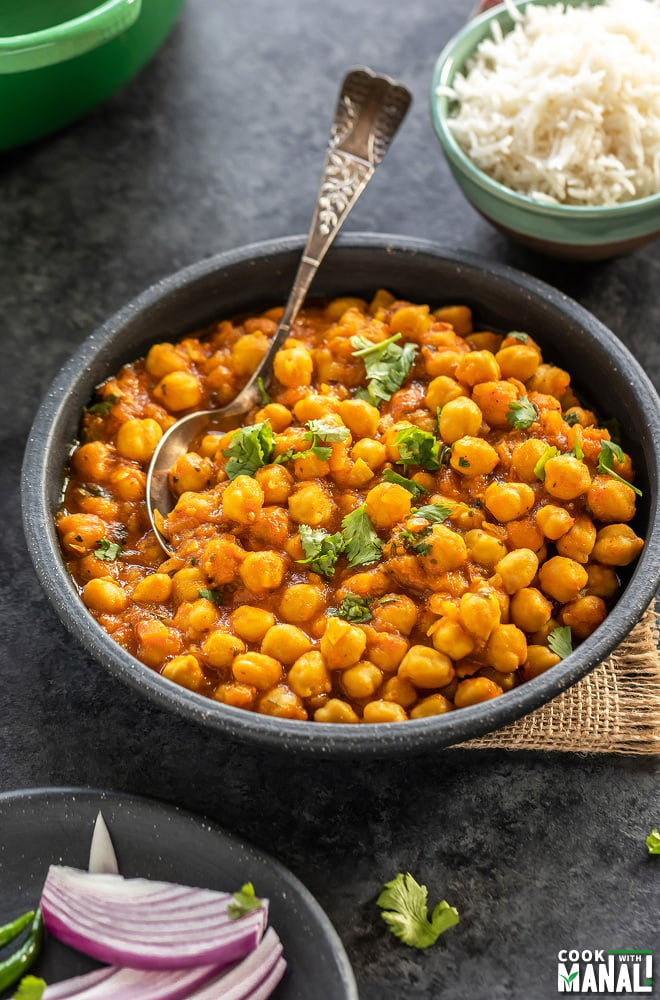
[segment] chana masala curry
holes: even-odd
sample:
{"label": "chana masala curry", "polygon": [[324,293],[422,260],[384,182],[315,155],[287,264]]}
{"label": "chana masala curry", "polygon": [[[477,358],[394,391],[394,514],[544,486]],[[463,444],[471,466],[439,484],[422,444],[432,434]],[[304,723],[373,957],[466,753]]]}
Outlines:
{"label": "chana masala curry", "polygon": [[274,380],[244,426],[228,432],[205,431],[169,471],[177,506],[160,523],[175,555],[167,558],[149,526],[145,502],[146,469],[157,442],[174,420],[197,409],[224,405],[236,395],[263,358],[282,311],[278,308],[236,322],[222,321],[175,344],[164,342],[102,384],[82,419],[81,443],[73,450],[57,525],[66,562],[90,613],[114,640],[138,659],[177,684],[228,705],[286,719],[355,724],[403,721],[437,715],[492,699],[554,666],[603,622],[620,586],[617,570],[636,559],[644,543],[629,525],[637,502],[632,464],[615,437],[573,393],[568,372],[545,361],[530,332],[474,330],[470,308],[460,305],[435,309],[398,300],[381,289],[370,302],[346,297],[302,311],[274,363]]}

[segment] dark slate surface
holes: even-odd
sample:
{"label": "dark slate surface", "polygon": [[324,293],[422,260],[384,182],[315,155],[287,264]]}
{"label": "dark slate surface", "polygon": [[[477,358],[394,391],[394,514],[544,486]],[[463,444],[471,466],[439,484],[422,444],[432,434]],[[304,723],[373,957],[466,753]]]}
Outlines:
{"label": "dark slate surface", "polygon": [[[316,192],[325,141],[339,80],[348,66],[363,63],[401,78],[414,91],[415,103],[401,134],[346,228],[414,235],[477,251],[546,279],[590,308],[624,340],[658,385],[660,378],[660,243],[626,258],[591,266],[550,262],[510,243],[485,224],[459,195],[438,150],[427,111],[427,90],[435,56],[468,13],[460,0],[398,4],[391,0],[331,0],[323,6],[296,0],[273,5],[262,0],[190,0],[183,18],[158,57],[137,80],[84,121],[32,147],[0,157],[0,325],[2,396],[2,628],[0,700],[0,790],[43,785],[82,784],[142,793],[204,813],[279,857],[317,894],[347,947],[364,1000],[401,1000],[412,997],[452,1000],[545,1000],[556,995],[556,957],[559,947],[646,948],[658,947],[660,867],[645,856],[644,836],[660,819],[657,764],[650,760],[452,752],[396,762],[351,764],[293,760],[229,744],[150,705],[101,671],[68,635],[43,597],[28,559],[20,522],[18,488],[23,446],[40,399],[65,357],[100,321],[156,278],[197,259],[247,242],[306,230]],[[406,869],[428,884],[432,901],[445,896],[462,912],[462,923],[426,954],[408,950],[390,938],[373,905],[381,882]]]}

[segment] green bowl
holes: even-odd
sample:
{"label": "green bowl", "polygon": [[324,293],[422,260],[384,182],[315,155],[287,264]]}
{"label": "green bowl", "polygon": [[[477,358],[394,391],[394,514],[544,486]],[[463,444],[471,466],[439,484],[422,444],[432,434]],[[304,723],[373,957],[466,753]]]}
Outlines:
{"label": "green bowl", "polygon": [[[504,33],[512,29],[513,21],[506,7],[497,7],[468,23],[445,47],[436,63],[431,83],[431,114],[435,130],[452,173],[466,197],[482,216],[514,240],[551,256],[571,259],[598,260],[635,250],[660,236],[660,194],[616,205],[588,207],[568,205],[544,205],[497,182],[475,166],[455,140],[448,125],[453,103],[448,97],[437,95],[437,87],[451,85],[457,73],[462,71],[478,44],[489,35],[493,22],[498,21]],[[558,0],[534,0],[546,6]],[[567,0],[573,6],[579,6],[584,0]],[[514,5],[523,11],[528,2]],[[591,0],[593,6],[601,0]]]}
{"label": "green bowl", "polygon": [[5,150],[48,134],[81,116],[129,80],[156,51],[173,25],[185,0],[15,0],[0,4],[0,150]]}

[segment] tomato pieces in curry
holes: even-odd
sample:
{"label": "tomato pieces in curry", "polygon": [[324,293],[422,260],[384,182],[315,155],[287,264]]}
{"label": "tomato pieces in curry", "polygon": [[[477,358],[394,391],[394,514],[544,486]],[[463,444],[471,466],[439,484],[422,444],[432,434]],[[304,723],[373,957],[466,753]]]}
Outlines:
{"label": "tomato pieces in curry", "polygon": [[57,525],[66,562],[90,613],[118,644],[169,680],[224,704],[282,718],[337,723],[396,722],[441,714],[494,698],[547,670],[602,623],[620,587],[617,570],[634,561],[644,544],[629,525],[637,502],[631,460],[573,393],[568,372],[546,362],[530,333],[475,331],[467,306],[430,307],[403,302],[381,289],[370,303],[350,297],[303,310],[275,360],[273,382],[244,427],[224,433],[209,428],[169,470],[176,506],[161,525],[175,555],[167,558],[150,529],[145,503],[145,471],[159,438],[180,415],[229,402],[258,365],[276,328],[280,308],[237,322],[222,321],[197,336],[152,346],[145,359],[127,365],[101,386],[82,420],[81,444],[73,452]]}

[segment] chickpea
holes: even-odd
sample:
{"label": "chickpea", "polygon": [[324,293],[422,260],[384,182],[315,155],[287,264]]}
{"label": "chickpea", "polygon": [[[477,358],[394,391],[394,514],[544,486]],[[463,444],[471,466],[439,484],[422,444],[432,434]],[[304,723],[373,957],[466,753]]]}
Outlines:
{"label": "chickpea", "polygon": [[598,475],[594,479],[587,493],[587,504],[594,517],[605,524],[618,523],[630,521],[635,513],[636,501],[634,492],[631,487],[607,475]]}
{"label": "chickpea", "polygon": [[531,515],[521,519],[506,522],[506,535],[508,547],[512,549],[528,548],[538,554],[545,551],[545,537],[536,524],[534,519]]}
{"label": "chickpea", "polygon": [[441,694],[437,693],[428,696],[420,700],[410,712],[410,718],[413,719],[425,718],[443,714],[453,710],[454,706],[451,701]]}
{"label": "chickpea", "polygon": [[136,627],[136,635],[138,640],[137,657],[148,666],[155,668],[162,666],[166,659],[181,652],[182,644],[180,637],[172,628],[168,628],[163,622],[157,619],[140,621]]}
{"label": "chickpea", "polygon": [[367,642],[367,654],[370,661],[374,663],[384,672],[389,673],[396,670],[409,648],[409,643],[403,636],[387,632],[377,632],[373,629],[369,631]]}
{"label": "chickpea", "polygon": [[395,422],[386,432],[384,436],[384,442],[386,449],[387,457],[389,461],[396,463],[401,461],[401,456],[396,441],[399,434],[402,430],[407,429],[413,426],[408,420],[401,420]]}
{"label": "chickpea", "polygon": [[145,359],[145,367],[148,373],[153,377],[160,379],[171,372],[187,370],[188,364],[180,348],[168,342],[152,345]]}
{"label": "chickpea", "polygon": [[[467,389],[448,374],[437,374],[427,387],[425,398],[425,405],[433,412],[443,408],[451,401],[462,397],[467,398]],[[433,361],[443,358],[451,352],[444,352],[439,355],[433,355]],[[455,365],[461,355],[453,355]],[[431,362],[427,361],[427,372]],[[429,372],[429,374],[435,374],[435,371]],[[435,364],[430,366],[435,368]]]}
{"label": "chickpea", "polygon": [[407,636],[417,624],[417,609],[414,602],[408,597],[402,594],[389,594],[384,597],[373,610],[374,622],[378,625],[389,625]]}
{"label": "chickpea", "polygon": [[412,497],[411,493],[403,487],[395,483],[383,482],[370,489],[366,497],[366,512],[376,529],[390,529],[410,515]]}
{"label": "chickpea", "polygon": [[617,593],[619,589],[619,583],[615,571],[609,567],[601,565],[597,563],[591,563],[586,567],[588,575],[587,593],[601,598],[606,601],[611,600]]}
{"label": "chickpea", "polygon": [[511,458],[512,470],[521,482],[536,483],[538,479],[534,471],[538,462],[546,451],[547,445],[544,441],[536,438],[530,438],[514,446]]}
{"label": "chickpea", "polygon": [[327,476],[330,471],[330,463],[321,459],[312,451],[308,449],[297,456],[294,460],[293,469],[296,480],[308,480],[321,478]]}
{"label": "chickpea", "polygon": [[391,583],[388,573],[384,568],[378,566],[372,569],[356,573],[344,579],[342,586],[338,594],[340,599],[348,593],[366,597],[382,596],[386,593]]}
{"label": "chickpea", "polygon": [[288,671],[287,682],[291,689],[301,698],[311,698],[331,693],[332,685],[325,663],[323,655],[318,651],[311,650],[298,657]]}
{"label": "chickpea", "polygon": [[460,397],[446,403],[440,413],[438,424],[441,437],[448,444],[452,444],[459,439],[468,436],[477,436],[482,422],[482,412],[477,403],[467,397]]}
{"label": "chickpea", "polygon": [[485,422],[492,428],[500,428],[510,430],[511,424],[508,418],[511,414],[510,406],[520,398],[518,388],[514,384],[504,381],[495,381],[491,382],[481,382],[473,387],[472,398],[481,410]]}
{"label": "chickpea", "polygon": [[198,492],[210,487],[212,483],[213,471],[213,465],[211,461],[194,452],[189,452],[179,457],[169,471],[169,481],[170,489],[178,496],[187,491]]}
{"label": "chickpea", "polygon": [[421,645],[411,646],[398,667],[398,676],[403,679],[408,679],[417,688],[433,688],[444,687],[454,678],[454,667],[448,656],[434,649]]}
{"label": "chickpea", "polygon": [[272,613],[264,609],[245,605],[241,605],[234,609],[230,617],[231,625],[235,633],[247,642],[255,643],[261,641],[270,628],[274,625],[275,619]]}
{"label": "chickpea", "polygon": [[465,542],[467,547],[469,558],[488,569],[493,569],[497,562],[505,556],[507,552],[506,547],[502,541],[482,529],[473,529],[465,534]]}
{"label": "chickpea", "polygon": [[255,417],[255,423],[260,423],[266,421],[270,424],[275,434],[279,434],[285,431],[290,425],[292,421],[292,414],[286,406],[278,403],[269,403],[256,412]]}
{"label": "chickpea", "polygon": [[283,668],[279,660],[263,653],[249,652],[236,656],[232,664],[232,672],[234,677],[238,682],[251,685],[259,690],[266,690],[277,684],[283,676]]}
{"label": "chickpea", "polygon": [[462,627],[459,623],[447,617],[442,617],[434,624],[430,632],[434,648],[455,661],[468,657],[475,650],[475,642]]}
{"label": "chickpea", "polygon": [[372,438],[377,434],[380,417],[380,411],[366,400],[356,399],[348,399],[339,403],[338,408],[339,416],[355,438]]}
{"label": "chickpea", "polygon": [[308,715],[300,698],[284,684],[278,684],[258,697],[256,709],[258,713],[284,719],[295,719],[303,721],[307,719]]}
{"label": "chickpea", "polygon": [[395,702],[379,699],[367,703],[364,708],[363,717],[363,722],[369,724],[392,723],[402,722],[406,721],[408,717],[404,707]]}
{"label": "chickpea", "polygon": [[360,661],[355,665],[346,669],[341,675],[341,686],[350,698],[363,699],[371,697],[378,689],[382,682],[382,672],[376,665],[368,661]]}
{"label": "chickpea", "polygon": [[81,479],[87,482],[101,483],[107,480],[111,474],[112,468],[112,452],[109,446],[100,441],[91,441],[75,449],[71,461],[73,470]]}
{"label": "chickpea", "polygon": [[309,351],[303,347],[284,348],[277,352],[274,359],[274,376],[283,386],[290,387],[306,386],[311,384],[313,371],[312,357]]}
{"label": "chickpea", "polygon": [[281,614],[289,623],[300,624],[308,622],[315,618],[324,610],[326,602],[322,592],[316,587],[309,584],[293,584],[287,588],[281,600],[280,609]]}
{"label": "chickpea", "polygon": [[489,664],[501,673],[508,673],[513,672],[526,661],[527,653],[527,642],[524,632],[514,624],[501,624],[496,626],[489,638],[486,651]]}
{"label": "chickpea", "polygon": [[150,459],[163,433],[162,429],[156,421],[150,418],[142,419],[129,419],[120,425],[117,434],[117,451],[124,458],[147,464]]}
{"label": "chickpea", "polygon": [[503,378],[515,378],[524,383],[528,381],[537,370],[540,360],[540,355],[535,348],[526,344],[521,343],[500,348],[495,357],[499,365]]}
{"label": "chickpea", "polygon": [[308,636],[300,629],[293,625],[287,624],[275,624],[268,631],[264,637],[261,646],[261,652],[277,658],[284,664],[291,664],[301,656],[312,648],[312,644]]}
{"label": "chickpea", "polygon": [[268,505],[277,504],[282,505],[286,504],[294,483],[293,477],[283,465],[279,464],[265,465],[256,471],[254,478],[263,492],[263,503]]}
{"label": "chickpea", "polygon": [[450,463],[451,467],[457,472],[466,477],[472,477],[485,475],[493,471],[500,459],[496,450],[484,440],[477,437],[465,436],[454,443]]}
{"label": "chickpea", "polygon": [[483,498],[483,502],[492,515],[501,522],[507,522],[521,517],[530,511],[535,501],[535,494],[532,488],[526,483],[505,483],[493,482],[486,488]]}
{"label": "chickpea", "polygon": [[543,673],[560,662],[561,658],[546,646],[542,645],[529,645],[527,649],[527,659],[522,669],[523,678],[526,682]]}
{"label": "chickpea", "polygon": [[444,524],[434,524],[426,540],[431,547],[426,559],[427,566],[437,573],[444,573],[456,569],[467,561],[467,547],[462,536],[448,527]]}
{"label": "chickpea", "polygon": [[360,722],[359,718],[350,705],[346,702],[336,698],[332,698],[324,705],[317,709],[314,714],[314,720],[317,722],[339,724],[354,724]]}
{"label": "chickpea", "polygon": [[241,684],[231,681],[219,685],[213,692],[213,698],[217,701],[237,708],[248,709],[252,709],[257,693],[256,688],[250,685]]}
{"label": "chickpea", "polygon": [[483,641],[487,641],[493,629],[500,623],[501,611],[499,603],[492,593],[474,593],[470,592],[463,595],[460,600],[459,611],[460,622],[468,633]]}
{"label": "chickpea", "polygon": [[200,385],[196,376],[186,371],[175,371],[165,375],[153,390],[153,394],[157,401],[170,412],[177,412],[198,407],[203,399]]}
{"label": "chickpea", "polygon": [[579,598],[563,607],[560,617],[563,625],[570,627],[574,636],[581,640],[586,639],[605,619],[607,612],[605,602],[599,597],[592,595],[588,595]]}
{"label": "chickpea", "polygon": [[576,599],[581,589],[586,585],[588,577],[585,569],[577,562],[572,559],[561,556],[555,556],[542,565],[539,571],[540,586],[544,593],[563,604]]}
{"label": "chickpea", "polygon": [[591,555],[595,561],[611,566],[625,566],[632,562],[640,553],[645,543],[641,540],[627,524],[610,524],[598,530],[596,542]]}
{"label": "chickpea", "polygon": [[192,654],[174,656],[163,668],[161,672],[163,676],[177,684],[194,691],[201,690],[205,680],[203,671],[196,657]]}
{"label": "chickpea", "polygon": [[243,376],[251,375],[256,369],[269,347],[269,339],[260,331],[241,336],[232,346],[231,351],[232,364],[236,373]]}
{"label": "chickpea", "polygon": [[513,594],[522,589],[529,587],[538,570],[539,560],[535,553],[529,549],[522,548],[510,552],[496,564],[495,570],[501,578],[503,587],[507,594]]}
{"label": "chickpea", "polygon": [[271,549],[248,553],[241,565],[238,573],[247,589],[256,595],[260,595],[278,588],[282,582],[284,576],[285,566],[283,558],[276,552]]}
{"label": "chickpea", "polygon": [[471,352],[462,356],[456,367],[456,377],[458,381],[471,387],[479,383],[497,381],[501,379],[501,370],[493,354],[487,350],[482,350]]}
{"label": "chickpea", "polygon": [[561,555],[571,558],[580,563],[587,563],[596,541],[597,531],[590,517],[581,514],[575,521],[573,527],[556,542],[557,551]]}
{"label": "chickpea", "polygon": [[382,692],[383,700],[394,702],[406,709],[413,705],[417,700],[417,691],[409,680],[395,676],[390,678],[384,683]]}
{"label": "chickpea", "polygon": [[391,334],[401,333],[406,340],[418,342],[429,330],[432,322],[428,306],[406,305],[396,310],[390,320]]}
{"label": "chickpea", "polygon": [[549,459],[545,465],[545,474],[544,485],[546,492],[563,500],[571,500],[587,492],[592,482],[588,468],[580,459],[568,454],[562,454]]}
{"label": "chickpea", "polygon": [[469,307],[462,305],[449,305],[434,310],[433,314],[436,320],[450,324],[458,336],[466,336],[471,333],[473,329],[472,322],[472,313]]}
{"label": "chickpea", "polygon": [[461,681],[458,685],[454,699],[454,704],[456,708],[462,708],[481,703],[485,701],[493,699],[501,695],[503,692],[501,687],[486,677],[472,677]]}
{"label": "chickpea", "polygon": [[238,475],[227,485],[222,498],[223,513],[229,519],[245,525],[253,523],[264,505],[264,492],[258,482],[249,475]]}
{"label": "chickpea", "polygon": [[[238,575],[246,555],[245,551],[232,536],[226,535],[211,540],[205,546],[203,552],[203,567],[204,571],[216,586],[222,586],[233,582]],[[204,583],[199,585],[204,587]]]}
{"label": "chickpea", "polygon": [[89,610],[105,614],[119,614],[128,607],[129,599],[119,584],[108,578],[93,578],[85,586],[82,593],[83,601]]}
{"label": "chickpea", "polygon": [[365,437],[357,441],[351,448],[351,456],[354,461],[363,461],[368,465],[370,469],[375,471],[383,465],[387,458],[387,452],[384,444],[381,442],[372,438]]}
{"label": "chickpea", "polygon": [[100,517],[92,514],[71,514],[59,519],[57,525],[63,548],[68,552],[79,556],[97,549],[99,542],[105,535],[107,530],[106,525]]}
{"label": "chickpea", "polygon": [[362,629],[336,617],[330,617],[327,623],[326,629],[320,641],[320,649],[330,670],[345,669],[353,665],[359,661],[366,647],[366,635]]}
{"label": "chickpea", "polygon": [[514,624],[524,631],[530,633],[538,631],[549,621],[552,615],[552,604],[538,589],[530,587],[521,588],[512,596],[510,606],[511,616]]}
{"label": "chickpea", "polygon": [[537,511],[535,516],[536,522],[545,536],[551,540],[555,541],[565,535],[575,523],[574,519],[566,509],[552,504],[548,504]]}
{"label": "chickpea", "polygon": [[330,521],[335,509],[334,503],[322,485],[314,482],[303,482],[298,485],[288,499],[289,514],[294,521],[315,527],[326,526]]}
{"label": "chickpea", "polygon": [[78,571],[80,578],[86,581],[93,578],[112,577],[113,573],[111,568],[111,564],[98,559],[94,554],[89,554],[78,561]]}
{"label": "chickpea", "polygon": [[245,652],[246,648],[245,643],[238,637],[222,630],[216,630],[210,634],[203,644],[202,651],[208,664],[217,669],[229,669],[235,657]]}
{"label": "chickpea", "polygon": [[173,581],[167,574],[159,573],[155,573],[147,576],[138,583],[133,590],[132,597],[134,601],[144,603],[155,603],[159,604],[167,602],[171,596],[173,591]]}
{"label": "chickpea", "polygon": [[555,366],[549,364],[541,363],[528,381],[527,386],[529,391],[553,396],[559,399],[567,389],[570,383],[570,375],[565,371]]}

